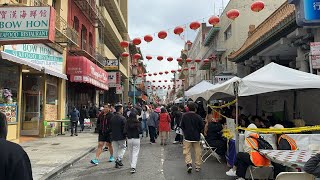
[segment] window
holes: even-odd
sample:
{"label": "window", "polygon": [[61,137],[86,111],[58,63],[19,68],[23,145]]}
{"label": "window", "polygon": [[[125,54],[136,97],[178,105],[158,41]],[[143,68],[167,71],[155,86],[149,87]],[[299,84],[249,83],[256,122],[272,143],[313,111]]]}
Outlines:
{"label": "window", "polygon": [[232,33],[231,24],[226,30],[224,33],[225,39],[226,40],[228,40],[232,35]]}
{"label": "window", "polygon": [[51,76],[47,76],[47,85],[46,98],[46,102],[47,104],[56,105],[56,103],[58,99],[58,78]]}
{"label": "window", "polygon": [[74,17],[74,19],[73,26],[74,28],[78,33],[79,29],[79,19],[76,17]]}

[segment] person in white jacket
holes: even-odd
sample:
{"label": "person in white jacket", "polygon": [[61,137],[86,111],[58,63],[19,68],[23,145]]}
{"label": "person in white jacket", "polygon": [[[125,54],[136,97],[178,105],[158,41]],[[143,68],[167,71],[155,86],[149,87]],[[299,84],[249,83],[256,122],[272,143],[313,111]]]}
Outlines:
{"label": "person in white jacket", "polygon": [[138,117],[142,119],[141,124],[142,133],[142,137],[144,136],[144,132],[146,132],[146,137],[148,137],[148,131],[147,120],[149,119],[150,111],[149,107],[146,105],[145,105],[142,107],[141,116]]}

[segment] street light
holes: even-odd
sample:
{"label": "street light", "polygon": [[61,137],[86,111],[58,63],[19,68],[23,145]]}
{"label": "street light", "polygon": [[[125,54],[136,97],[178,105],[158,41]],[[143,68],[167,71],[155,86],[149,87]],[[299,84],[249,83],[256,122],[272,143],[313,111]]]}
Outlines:
{"label": "street light", "polygon": [[135,88],[136,84],[136,78],[138,74],[137,69],[137,65],[135,64],[133,65],[132,66],[132,75],[134,87],[133,88],[133,106],[135,106],[136,102],[136,96],[135,98],[136,95],[136,91],[135,93],[136,89],[136,86]]}

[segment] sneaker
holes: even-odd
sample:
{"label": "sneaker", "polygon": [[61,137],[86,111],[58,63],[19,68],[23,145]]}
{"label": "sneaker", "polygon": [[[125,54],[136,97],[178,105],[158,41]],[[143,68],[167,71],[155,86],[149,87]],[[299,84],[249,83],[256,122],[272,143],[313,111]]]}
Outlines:
{"label": "sneaker", "polygon": [[122,161],[118,161],[118,165],[120,166],[124,166],[123,165]]}
{"label": "sneaker", "polygon": [[75,134],[75,136],[78,136],[78,134]]}
{"label": "sneaker", "polygon": [[230,169],[230,170],[226,172],[227,177],[228,176],[235,177],[238,175],[236,175],[236,171],[232,169]]}
{"label": "sneaker", "polygon": [[187,172],[190,173],[192,172],[192,164],[187,164]]}
{"label": "sneaker", "polygon": [[129,171],[133,174],[136,173],[136,169],[135,168],[131,168],[131,171]]}
{"label": "sneaker", "polygon": [[240,177],[240,178],[235,179],[237,180],[246,180],[244,178]]}
{"label": "sneaker", "polygon": [[91,164],[98,165],[99,164],[99,160],[98,159],[94,159],[90,161]]}
{"label": "sneaker", "polygon": [[109,162],[113,162],[114,161],[114,157],[112,156],[110,156],[109,161]]}
{"label": "sneaker", "polygon": [[196,173],[197,172],[200,172],[201,168],[195,168]]}
{"label": "sneaker", "polygon": [[119,169],[120,167],[116,162],[115,164],[115,168]]}
{"label": "sneaker", "polygon": [[104,151],[108,151],[108,147],[106,147],[102,150]]}

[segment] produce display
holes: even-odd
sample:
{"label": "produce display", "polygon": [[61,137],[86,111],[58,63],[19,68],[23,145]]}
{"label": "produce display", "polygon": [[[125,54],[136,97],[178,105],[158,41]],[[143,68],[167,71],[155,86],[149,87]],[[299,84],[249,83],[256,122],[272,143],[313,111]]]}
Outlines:
{"label": "produce display", "polygon": [[4,113],[6,116],[8,124],[9,123],[13,123],[17,122],[17,107],[16,105],[6,104],[0,104],[0,112]]}

